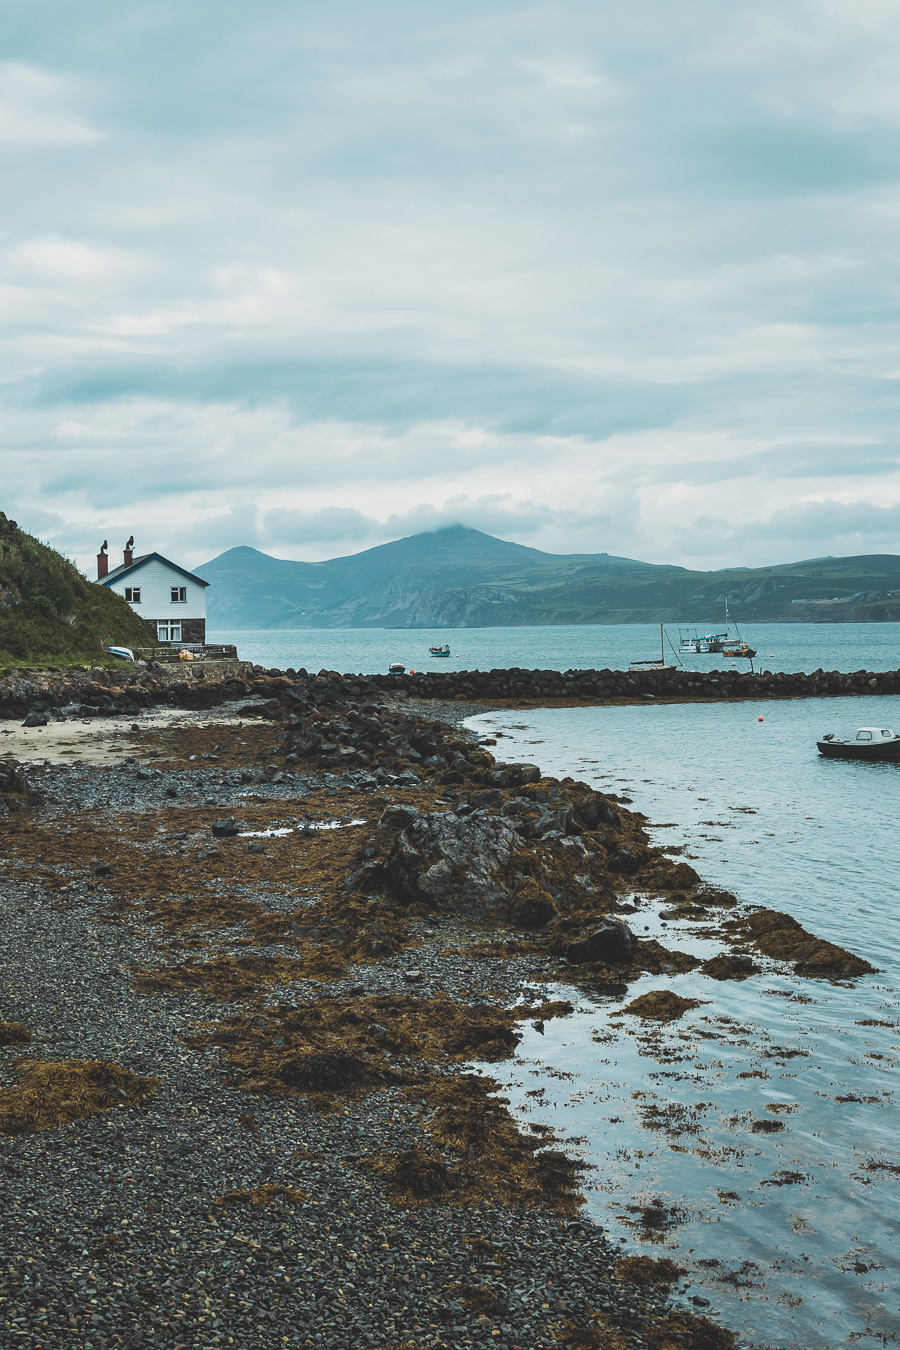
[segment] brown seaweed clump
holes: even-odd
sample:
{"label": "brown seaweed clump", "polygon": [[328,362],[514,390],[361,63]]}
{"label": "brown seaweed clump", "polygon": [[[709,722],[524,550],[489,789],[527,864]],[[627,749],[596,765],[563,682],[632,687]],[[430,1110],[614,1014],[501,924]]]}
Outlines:
{"label": "brown seaweed clump", "polygon": [[508,1100],[497,1095],[497,1085],[493,1080],[470,1074],[458,1076],[434,1076],[406,1091],[408,1099],[425,1103],[422,1125],[441,1147],[458,1155],[461,1186],[457,1197],[468,1202],[482,1200],[519,1206],[535,1205],[570,1214],[584,1201],[580,1193],[581,1175],[587,1165],[553,1148],[554,1137],[526,1138],[519,1130],[508,1108]]}
{"label": "brown seaweed clump", "polygon": [[778,960],[791,963],[796,974],[808,977],[841,980],[875,973],[875,966],[845,949],[812,935],[789,914],[762,908],[730,921],[723,927],[734,939],[752,944],[762,954]]}
{"label": "brown seaweed clump", "polygon": [[[629,1320],[628,1331],[636,1331],[644,1350],[736,1350],[737,1344],[734,1334],[708,1319],[677,1308],[659,1316],[650,1315]],[[590,1326],[567,1319],[558,1325],[555,1334],[559,1344],[569,1350],[625,1350],[636,1341],[605,1315],[594,1313]]]}
{"label": "brown seaweed clump", "polygon": [[415,1148],[381,1158],[374,1164],[374,1170],[384,1178],[388,1197],[391,1201],[405,1205],[443,1199],[460,1186],[460,1179],[446,1164],[437,1151]]}
{"label": "brown seaweed clump", "polygon": [[654,1258],[646,1256],[630,1256],[617,1259],[615,1264],[616,1272],[619,1279],[627,1283],[656,1287],[666,1291],[674,1284],[685,1271],[669,1258]]}
{"label": "brown seaweed clump", "polygon": [[646,1350],[670,1350],[677,1346],[681,1350],[736,1350],[737,1342],[734,1333],[704,1317],[676,1308],[658,1320],[654,1320],[642,1329]]}
{"label": "brown seaweed clump", "polygon": [[158,1078],[137,1076],[115,1065],[96,1060],[39,1061],[28,1058],[21,1058],[6,1066],[19,1080],[15,1086],[0,1090],[0,1134],[14,1135],[41,1131],[124,1106],[137,1104],[161,1084]]}
{"label": "brown seaweed clump", "polygon": [[490,1004],[462,1005],[445,998],[427,999],[401,995],[378,995],[361,998],[331,998],[301,1006],[283,1005],[255,1015],[234,1015],[203,1027],[185,1040],[194,1047],[216,1046],[239,1072],[238,1083],[246,1091],[279,1096],[304,1094],[354,1094],[393,1084],[408,1083],[418,1076],[416,1068],[397,1065],[393,1057],[402,1056],[414,1060],[501,1060],[512,1055],[521,1037],[516,1024],[525,1018],[563,1016],[572,1011],[572,1005],[562,1002],[503,1010]]}
{"label": "brown seaweed clump", "polygon": [[669,1022],[680,1019],[686,1012],[703,1004],[702,1000],[685,998],[670,990],[656,990],[640,996],[612,1015],[621,1016],[627,1013],[646,1020]]}
{"label": "brown seaweed clump", "polygon": [[241,1189],[230,1192],[218,1198],[215,1202],[216,1206],[225,1208],[252,1207],[271,1204],[275,1202],[300,1203],[304,1202],[309,1198],[305,1192],[294,1187],[276,1184],[272,1184],[248,1190]]}
{"label": "brown seaweed clump", "polygon": [[31,1039],[31,1034],[27,1027],[16,1022],[8,1021],[0,1021],[0,1047],[28,1043]]}
{"label": "brown seaweed clump", "polygon": [[749,955],[738,953],[722,953],[704,962],[700,969],[702,974],[714,979],[722,981],[730,979],[741,981],[761,972],[761,967],[753,961]]}

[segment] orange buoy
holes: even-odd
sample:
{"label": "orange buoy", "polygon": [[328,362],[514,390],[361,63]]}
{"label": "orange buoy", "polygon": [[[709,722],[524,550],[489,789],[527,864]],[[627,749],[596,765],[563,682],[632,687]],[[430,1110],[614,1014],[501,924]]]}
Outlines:
{"label": "orange buoy", "polygon": [[758,717],[758,722],[760,722],[760,723],[764,721],[764,718],[761,716]]}

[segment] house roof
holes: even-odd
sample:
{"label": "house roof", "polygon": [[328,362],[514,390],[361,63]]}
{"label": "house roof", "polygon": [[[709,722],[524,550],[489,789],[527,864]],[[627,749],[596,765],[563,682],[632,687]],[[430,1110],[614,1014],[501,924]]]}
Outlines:
{"label": "house roof", "polygon": [[160,562],[172,570],[204,587],[208,587],[210,583],[183,568],[156,552],[135,557],[130,565],[123,564],[108,573],[105,577],[98,580],[97,585],[106,586],[113,581],[133,574],[146,564],[155,560]]}

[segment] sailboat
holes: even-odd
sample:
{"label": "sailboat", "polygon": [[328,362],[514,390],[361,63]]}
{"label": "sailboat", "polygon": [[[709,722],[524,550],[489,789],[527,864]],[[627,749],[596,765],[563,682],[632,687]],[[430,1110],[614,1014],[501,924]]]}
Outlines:
{"label": "sailboat", "polygon": [[674,665],[667,663],[665,655],[665,642],[664,625],[660,622],[660,657],[647,660],[637,660],[630,663],[629,669],[633,671],[650,670],[667,671],[677,669]]}
{"label": "sailboat", "polygon": [[[727,598],[725,604],[725,632],[710,632],[701,636],[694,630],[693,634],[687,634],[683,629],[679,631],[679,651],[686,654],[720,654],[727,658],[743,657],[750,659],[756,655],[756,650],[750,647],[741,637],[736,622],[730,614]],[[736,635],[732,638],[729,629],[733,622]]]}

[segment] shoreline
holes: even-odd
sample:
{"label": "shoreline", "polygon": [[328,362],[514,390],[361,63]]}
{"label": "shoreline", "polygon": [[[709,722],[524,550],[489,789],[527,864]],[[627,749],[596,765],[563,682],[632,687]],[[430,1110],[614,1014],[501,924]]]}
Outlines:
{"label": "shoreline", "polygon": [[[499,764],[459,725],[485,704],[374,698],[338,677],[297,681],[268,671],[232,703],[124,723],[92,716],[78,720],[86,743],[108,724],[119,763],[63,764],[8,772],[1,827],[4,862],[3,1026],[24,1026],[0,1053],[0,1118],[27,1094],[14,1061],[113,1064],[127,1076],[115,1083],[107,1071],[94,1112],[66,1123],[0,1133],[22,1209],[0,1221],[19,1265],[0,1290],[0,1315],[23,1346],[175,1346],[308,1344],[329,1347],[592,1346],[615,1334],[628,1346],[730,1347],[733,1335],[665,1293],[679,1278],[671,1262],[622,1257],[593,1223],[579,1219],[579,1167],[552,1138],[524,1136],[489,1082],[464,1067],[510,1059],[523,1021],[568,1015],[540,993],[547,982],[627,984],[644,973],[699,968],[701,963],[630,931],[635,888],[716,923],[728,948],[709,978],[743,978],[759,959],[783,959],[813,978],[855,978],[872,968],[769,910],[749,910],[647,841],[640,817],[587,785],[544,777],[536,766]],[[34,1275],[44,1265],[40,1298],[55,1279],[58,1310],[36,1318]],[[233,691],[233,682],[202,690],[184,681],[180,696]]]}

